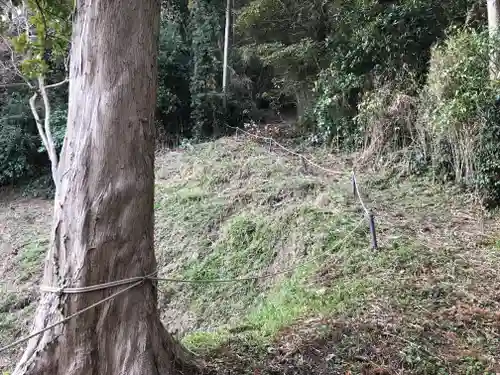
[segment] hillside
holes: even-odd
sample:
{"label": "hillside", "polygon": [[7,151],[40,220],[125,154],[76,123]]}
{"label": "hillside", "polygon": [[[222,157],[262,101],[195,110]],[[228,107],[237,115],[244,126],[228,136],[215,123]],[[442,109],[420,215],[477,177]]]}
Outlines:
{"label": "hillside", "polygon": [[[208,283],[160,282],[159,298],[165,324],[192,350],[205,358],[207,374],[493,374],[499,373],[500,283],[500,219],[485,214],[472,197],[451,186],[436,185],[426,178],[398,179],[366,171],[358,175],[365,202],[375,211],[380,248],[372,251],[367,227],[358,201],[353,198],[350,184],[351,158],[334,156],[321,149],[299,150],[312,160],[337,173],[328,174],[279,149],[241,137],[231,137],[172,152],[162,152],[157,155],[156,214],[156,246],[160,276],[185,280],[235,279],[267,275],[257,280]],[[4,261],[0,267],[0,347],[27,333],[38,295],[38,287],[51,219],[51,201],[29,198],[6,190],[0,199],[0,251]],[[22,348],[0,354],[0,370],[8,371]]]}

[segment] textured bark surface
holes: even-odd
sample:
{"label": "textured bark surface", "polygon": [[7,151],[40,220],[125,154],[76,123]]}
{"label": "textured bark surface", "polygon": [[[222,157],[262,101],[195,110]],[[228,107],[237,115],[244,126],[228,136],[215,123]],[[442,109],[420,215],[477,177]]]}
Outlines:
{"label": "textured bark surface", "polygon": [[[68,126],[59,167],[61,182],[56,192],[52,245],[47,256],[44,283],[51,286],[81,287],[148,274],[155,270],[156,264],[153,246],[154,142],[153,116],[156,98],[156,78],[157,38],[160,12],[159,0],[78,0],[78,11],[73,32],[71,59]],[[188,374],[194,371],[185,352],[164,329],[159,319],[155,286],[147,282],[31,340],[14,374],[59,375],[149,375]],[[35,318],[33,331],[43,328],[116,292],[122,286],[101,291],[74,295],[43,294]]]}

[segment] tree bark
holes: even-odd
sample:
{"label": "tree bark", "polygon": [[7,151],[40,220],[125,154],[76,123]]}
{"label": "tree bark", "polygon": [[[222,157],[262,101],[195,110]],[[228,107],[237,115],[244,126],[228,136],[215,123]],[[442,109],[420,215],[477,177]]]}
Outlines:
{"label": "tree bark", "polygon": [[[44,284],[50,286],[82,287],[149,274],[156,269],[156,261],[153,246],[154,144],[154,109],[156,100],[157,48],[160,9],[159,0],[78,0],[78,12],[73,31],[70,76],[68,125],[59,165],[60,186],[56,189],[52,241],[45,264]],[[155,284],[148,281],[30,340],[14,374],[53,375],[152,375],[187,374],[195,372],[195,367],[182,347],[165,330],[159,318]],[[39,330],[116,292],[124,286],[94,292],[74,294],[43,293],[35,316],[33,331]]]}

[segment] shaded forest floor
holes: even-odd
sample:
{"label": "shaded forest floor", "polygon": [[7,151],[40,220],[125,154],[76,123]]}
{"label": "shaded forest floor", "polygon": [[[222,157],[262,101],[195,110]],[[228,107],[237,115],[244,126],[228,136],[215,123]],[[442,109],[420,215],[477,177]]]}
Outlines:
{"label": "shaded forest floor", "polygon": [[[206,359],[206,374],[495,374],[500,372],[500,219],[488,216],[471,197],[452,186],[437,186],[425,177],[398,179],[362,171],[358,176],[365,202],[375,212],[380,246],[378,251],[371,250],[367,224],[363,221],[360,206],[351,194],[349,157],[335,157],[320,149],[302,150],[312,160],[339,173],[330,175],[305,164],[297,157],[241,137],[231,137],[173,152],[161,152],[157,156],[156,215],[156,247],[161,276],[189,279],[228,279],[278,273],[271,277],[242,282],[220,283],[160,283],[159,301],[165,324],[194,352]],[[4,345],[27,333],[38,296],[38,285],[51,222],[51,201],[42,199],[24,198],[18,194],[3,192],[0,199],[0,251],[4,261],[0,266],[0,345]],[[0,355],[0,370],[9,371],[20,352],[22,348]]]}

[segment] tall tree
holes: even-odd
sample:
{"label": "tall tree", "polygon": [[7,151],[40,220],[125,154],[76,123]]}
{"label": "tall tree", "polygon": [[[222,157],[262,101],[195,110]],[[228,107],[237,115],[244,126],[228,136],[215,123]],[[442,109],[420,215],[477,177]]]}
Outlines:
{"label": "tall tree", "polygon": [[[76,19],[73,27],[67,132],[59,162],[60,183],[56,187],[52,241],[46,260],[44,284],[59,287],[82,287],[149,274],[156,269],[153,245],[154,141],[153,118],[156,94],[157,44],[160,10],[160,0],[78,0],[76,4]],[[74,318],[31,339],[14,374],[58,375],[121,374],[134,375],[187,374],[195,370],[184,350],[164,329],[158,315],[156,289],[153,282],[145,282]],[[37,331],[117,292],[117,287],[87,293],[73,294],[43,293],[36,313],[33,330]]]}

